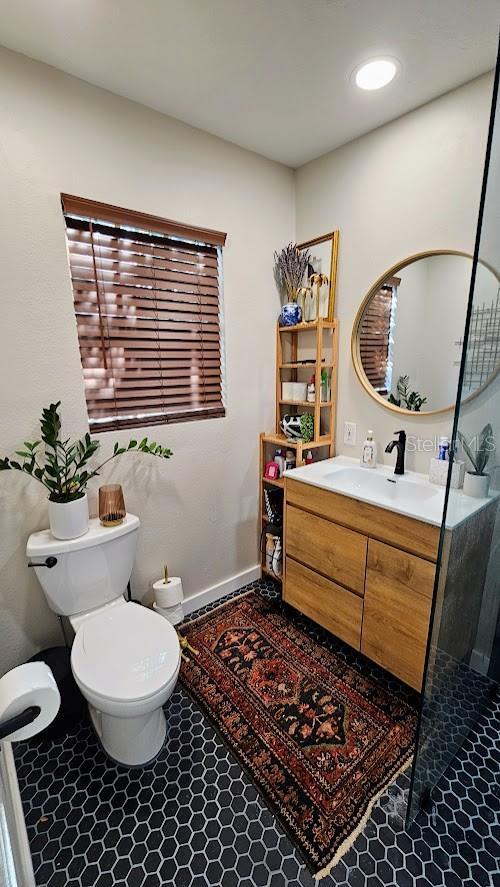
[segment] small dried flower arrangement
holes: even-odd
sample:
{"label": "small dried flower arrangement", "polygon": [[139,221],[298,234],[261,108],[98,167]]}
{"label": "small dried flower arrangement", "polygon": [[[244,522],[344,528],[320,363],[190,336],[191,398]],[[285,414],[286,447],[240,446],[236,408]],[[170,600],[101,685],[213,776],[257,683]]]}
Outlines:
{"label": "small dried flower arrangement", "polygon": [[290,243],[279,252],[274,253],[275,264],[274,269],[274,274],[277,287],[283,302],[296,302],[306,274],[310,260],[310,253],[306,250],[298,250],[297,244]]}

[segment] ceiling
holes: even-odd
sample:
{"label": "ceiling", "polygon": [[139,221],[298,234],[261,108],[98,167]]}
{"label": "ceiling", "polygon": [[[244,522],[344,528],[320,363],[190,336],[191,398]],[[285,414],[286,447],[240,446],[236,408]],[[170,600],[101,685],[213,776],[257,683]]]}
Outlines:
{"label": "ceiling", "polygon": [[[0,40],[5,46],[285,164],[296,167],[387,122],[494,67],[500,12],[499,0],[140,0],[0,0]],[[396,57],[403,68],[395,81],[380,92],[361,92],[351,81],[352,70],[360,63],[381,54]]]}

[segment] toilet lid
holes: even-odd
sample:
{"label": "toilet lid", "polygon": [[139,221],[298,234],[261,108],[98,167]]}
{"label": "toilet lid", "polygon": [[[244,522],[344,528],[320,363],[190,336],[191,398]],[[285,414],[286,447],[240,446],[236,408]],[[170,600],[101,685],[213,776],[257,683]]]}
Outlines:
{"label": "toilet lid", "polygon": [[180,645],[175,629],[167,620],[148,609],[132,602],[120,606],[112,607],[85,621],[78,629],[72,649],[71,662],[76,677],[89,690],[104,697],[121,701],[130,701],[147,698],[162,689],[175,675],[180,660]]}

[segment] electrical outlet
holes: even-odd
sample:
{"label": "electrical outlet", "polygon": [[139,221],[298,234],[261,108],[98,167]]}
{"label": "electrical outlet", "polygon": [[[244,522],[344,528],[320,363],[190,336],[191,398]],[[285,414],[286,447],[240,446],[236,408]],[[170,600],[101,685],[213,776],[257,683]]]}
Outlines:
{"label": "electrical outlet", "polygon": [[355,446],[356,442],[356,423],[352,422],[344,422],[344,445]]}

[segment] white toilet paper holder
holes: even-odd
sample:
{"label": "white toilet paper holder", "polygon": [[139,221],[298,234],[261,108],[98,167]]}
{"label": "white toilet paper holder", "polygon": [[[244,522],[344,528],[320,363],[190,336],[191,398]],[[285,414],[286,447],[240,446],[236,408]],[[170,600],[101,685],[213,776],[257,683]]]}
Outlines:
{"label": "white toilet paper holder", "polygon": [[9,737],[8,736],[29,725],[39,716],[41,709],[38,705],[29,706],[22,712],[0,723],[0,741]]}

